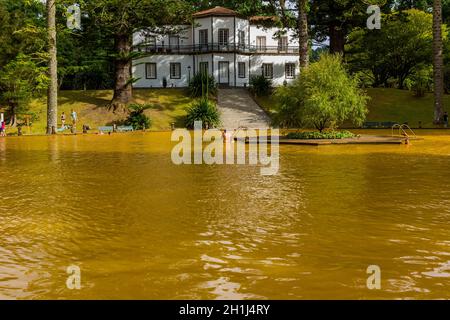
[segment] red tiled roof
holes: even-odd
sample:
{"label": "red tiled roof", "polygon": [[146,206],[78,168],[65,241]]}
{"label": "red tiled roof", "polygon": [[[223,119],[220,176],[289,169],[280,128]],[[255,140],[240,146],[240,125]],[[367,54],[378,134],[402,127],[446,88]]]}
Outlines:
{"label": "red tiled roof", "polygon": [[204,17],[213,15],[222,16],[238,16],[237,12],[234,11],[230,9],[218,6],[214,7],[214,8],[201,11],[200,11],[192,15],[197,18],[200,17]]}
{"label": "red tiled roof", "polygon": [[279,18],[276,16],[254,16],[249,18],[250,23],[252,24],[267,23],[271,23],[278,22]]}

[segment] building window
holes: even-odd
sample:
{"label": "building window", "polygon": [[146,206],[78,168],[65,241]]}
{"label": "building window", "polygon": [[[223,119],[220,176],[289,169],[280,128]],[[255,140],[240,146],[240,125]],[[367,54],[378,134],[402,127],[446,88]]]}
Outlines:
{"label": "building window", "polygon": [[273,77],[273,64],[263,64],[262,68],[263,70],[263,76],[267,79],[272,79]]}
{"label": "building window", "polygon": [[208,30],[206,29],[201,29],[203,30],[199,30],[199,43],[201,48],[207,48],[208,44]]}
{"label": "building window", "polygon": [[245,48],[245,31],[239,31],[238,36],[238,44],[240,48]]}
{"label": "building window", "polygon": [[170,63],[170,78],[173,79],[180,79],[181,77],[181,63]]}
{"label": "building window", "polygon": [[219,29],[219,46],[227,46],[229,42],[229,29]]}
{"label": "building window", "polygon": [[156,49],[156,37],[154,36],[147,36],[144,43],[146,52],[151,52]]}
{"label": "building window", "polygon": [[156,79],[157,77],[157,72],[156,63],[146,63],[145,66],[146,75],[146,79]]}
{"label": "building window", "polygon": [[295,63],[286,63],[285,66],[285,75],[287,79],[295,79],[296,74],[296,67]]}
{"label": "building window", "polygon": [[179,48],[179,44],[180,40],[179,36],[170,36],[169,39],[169,47],[172,49],[177,49]]}
{"label": "building window", "polygon": [[209,72],[209,67],[208,62],[200,62],[199,67],[201,75],[202,74],[208,74]]}
{"label": "building window", "polygon": [[257,36],[256,39],[256,46],[258,51],[265,51],[266,49],[266,37],[264,36]]}
{"label": "building window", "polygon": [[287,51],[288,47],[288,37],[280,37],[278,41],[278,45],[279,51]]}
{"label": "building window", "polygon": [[246,66],[244,62],[239,62],[238,65],[238,77],[241,78],[246,78]]}

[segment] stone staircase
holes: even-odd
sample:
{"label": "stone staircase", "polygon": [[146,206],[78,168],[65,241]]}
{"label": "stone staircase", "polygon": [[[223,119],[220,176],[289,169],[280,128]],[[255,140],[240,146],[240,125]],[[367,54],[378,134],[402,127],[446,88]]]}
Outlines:
{"label": "stone staircase", "polygon": [[231,88],[227,89],[218,89],[218,108],[221,113],[222,128],[231,129],[236,129],[240,127],[245,127],[251,129],[266,129],[270,128],[270,119],[266,114],[255,102],[246,89],[240,89]]}

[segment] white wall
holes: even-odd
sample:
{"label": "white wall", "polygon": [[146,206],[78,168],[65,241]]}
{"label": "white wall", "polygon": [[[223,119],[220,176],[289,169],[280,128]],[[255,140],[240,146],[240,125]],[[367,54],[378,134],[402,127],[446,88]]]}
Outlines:
{"label": "white wall", "polygon": [[[248,86],[249,84],[249,61],[251,58],[250,56],[246,55],[237,55],[236,66],[236,74],[237,72],[236,79],[236,85],[240,87]],[[238,65],[239,62],[241,62],[245,63],[245,78],[239,78],[239,74]]]}
{"label": "white wall", "polygon": [[229,62],[229,76],[228,78],[229,82],[228,82],[230,86],[234,86],[235,84],[234,62],[234,54],[215,54],[214,57],[214,74],[213,74],[218,84],[219,82],[219,68],[220,62]]}
{"label": "white wall", "polygon": [[207,17],[203,18],[195,19],[194,24],[194,31],[195,35],[194,37],[195,41],[194,44],[197,45],[199,44],[199,30],[203,30],[204,29],[208,30],[208,42],[212,43],[211,26],[211,17]]}
{"label": "white wall", "polygon": [[[136,45],[141,43],[145,41],[145,35],[154,35],[156,38],[156,44],[161,46],[164,42],[164,45],[169,45],[169,35],[162,35],[150,32],[141,31],[133,34],[133,44]],[[192,45],[193,41],[192,34],[192,26],[188,25],[182,26],[176,26],[175,28],[180,31],[176,34],[180,37],[180,43],[179,41],[180,46],[187,45]]]}
{"label": "white wall", "polygon": [[275,86],[279,86],[283,85],[284,81],[291,82],[295,79],[286,79],[285,74],[285,63],[296,63],[296,77],[300,76],[299,75],[299,57],[291,55],[282,56],[276,55],[255,55],[250,57],[251,70],[250,68],[251,76],[262,75],[262,65],[265,63],[273,64],[273,77],[272,81]]}
{"label": "white wall", "polygon": [[[176,26],[181,30],[178,35],[180,36],[180,45],[186,45],[199,44],[199,30],[207,29],[209,42],[218,43],[218,29],[222,28],[226,28],[230,30],[229,36],[229,43],[233,45],[234,37],[234,17],[213,17],[213,37],[211,37],[211,17],[206,17],[204,18],[195,19],[194,30],[195,34],[195,44],[193,40],[194,40],[192,26]],[[256,36],[266,36],[266,46],[278,46],[278,39],[274,38],[278,28],[266,28],[252,24],[250,26],[248,20],[242,19],[236,17],[236,44],[238,41],[238,30],[245,30],[246,44],[250,43],[252,46],[256,45]],[[144,32],[136,32],[133,36],[133,44],[135,45],[145,41]],[[298,39],[294,38],[294,31],[288,31],[287,35],[289,38],[289,46],[298,47]],[[169,35],[162,36],[164,35],[153,34],[157,37],[157,44],[160,45],[164,42],[164,44],[169,45]],[[249,28],[250,30],[250,39],[249,36]]]}
{"label": "white wall", "polygon": [[239,39],[239,31],[244,31],[245,33],[245,45],[248,46],[250,42],[249,39],[249,25],[250,25],[248,20],[239,18],[236,18],[236,43],[238,43]]}
{"label": "white wall", "polygon": [[[251,26],[250,24],[250,41],[252,46],[256,46],[256,38],[259,36],[265,36],[266,38],[266,45],[269,46],[278,46],[278,40],[275,36],[276,32],[280,29],[276,28],[264,28],[264,27],[252,24]],[[294,32],[292,31],[288,31],[286,35],[287,36],[289,37],[289,41],[288,46],[298,47],[299,44],[298,39],[294,38]]]}
{"label": "white wall", "polygon": [[[212,73],[217,82],[219,82],[219,61],[229,61],[229,86],[235,86],[236,79],[236,86],[242,87],[249,84],[249,71],[251,76],[262,75],[262,64],[267,63],[273,64],[273,85],[278,86],[283,85],[284,81],[290,82],[295,79],[286,79],[285,74],[285,63],[296,63],[296,77],[299,77],[299,62],[297,56],[261,55],[255,55],[251,56],[245,55],[236,55],[236,65],[235,67],[234,54],[214,54],[214,63],[212,60],[212,54],[204,54],[195,57],[195,69],[198,73],[200,66],[200,62],[208,62],[209,72]],[[137,88],[141,88],[162,87],[163,78],[166,77],[168,83],[168,87],[187,87],[189,76],[188,66],[190,66],[191,78],[194,74],[193,55],[154,55],[133,61],[133,76],[140,79],[133,86]],[[157,63],[157,79],[145,79],[145,63]],[[170,79],[170,62],[181,63],[181,79]],[[246,67],[246,74],[245,78],[239,78],[238,67],[238,62],[244,62]]]}
{"label": "white wall", "polygon": [[[196,56],[196,72],[200,71],[200,62],[208,62],[209,74],[213,75],[217,83],[219,83],[219,62],[229,62],[229,85],[234,87],[235,83],[235,71],[236,73],[236,84],[239,86],[244,86],[245,83],[248,83],[248,61],[249,57],[241,55],[236,55],[236,71],[235,68],[234,54],[217,54],[211,55],[213,54],[205,54]],[[246,77],[240,79],[238,76],[238,62],[246,62]],[[214,55],[214,63],[212,61]]]}
{"label": "white wall", "polygon": [[200,63],[203,62],[208,62],[209,74],[211,74],[212,70],[212,54],[203,54],[199,55],[196,55],[195,58],[195,71],[196,73],[199,72],[200,68]]}
{"label": "white wall", "polygon": [[[277,86],[283,85],[284,81],[290,82],[293,80],[285,78],[285,63],[296,63],[296,76],[299,76],[298,55],[260,54],[246,55],[236,54],[236,62],[234,53],[226,53],[216,54],[209,53],[195,55],[195,66],[193,55],[160,54],[138,59],[133,61],[133,76],[140,79],[133,86],[139,88],[162,87],[163,78],[167,77],[168,87],[184,87],[188,85],[189,74],[188,66],[190,66],[191,78],[194,74],[194,70],[198,73],[200,62],[208,62],[209,72],[213,74],[216,80],[219,81],[219,61],[229,61],[229,86],[244,86],[249,84],[249,76],[262,74],[262,63],[273,63],[273,83]],[[255,25],[250,25],[248,20],[235,17],[206,17],[195,19],[193,31],[191,26],[182,26],[183,30],[180,34],[180,45],[191,45],[199,43],[199,30],[208,29],[208,43],[218,43],[218,29],[223,28],[229,29],[229,43],[233,44],[235,39],[238,44],[238,30],[245,30],[246,45],[256,46],[256,36],[266,36],[266,46],[278,47],[278,39],[274,38],[277,28],[265,28]],[[157,79],[145,79],[145,63],[157,63]],[[181,79],[170,79],[170,62],[181,63]],[[246,78],[239,78],[238,71],[238,62],[244,62],[246,66]],[[145,40],[144,33],[138,32],[132,37],[135,45]],[[288,32],[289,40],[289,46],[298,47],[298,41],[293,38],[293,32]],[[169,44],[169,36],[157,36],[157,44]],[[236,22],[236,34],[232,31]],[[213,25],[213,35],[210,33]]]}
{"label": "white wall", "polygon": [[[188,86],[188,79],[189,77],[188,66],[191,66],[191,77],[193,74],[193,57],[190,55],[155,55],[142,58],[134,61],[132,70],[134,78],[140,78],[134,85],[133,87],[140,88],[163,87],[162,79],[166,76],[168,87],[184,87]],[[157,79],[146,79],[145,68],[145,63],[157,63]],[[170,79],[170,63],[181,63],[181,79]]]}
{"label": "white wall", "polygon": [[229,38],[228,43],[230,44],[234,44],[234,17],[213,17],[213,42],[218,44],[219,40],[219,29],[229,29]]}

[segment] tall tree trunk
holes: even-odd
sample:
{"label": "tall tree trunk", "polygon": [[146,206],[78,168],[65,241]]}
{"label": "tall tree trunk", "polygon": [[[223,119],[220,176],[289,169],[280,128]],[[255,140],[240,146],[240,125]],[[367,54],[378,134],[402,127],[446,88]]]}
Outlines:
{"label": "tall tree trunk", "polygon": [[9,103],[11,107],[10,111],[11,113],[9,125],[11,128],[15,128],[17,125],[17,115],[16,111],[18,106],[17,103],[9,102],[11,103]]}
{"label": "tall tree trunk", "polygon": [[442,0],[434,0],[433,9],[433,54],[434,76],[434,105],[435,121],[438,122],[440,121],[443,114],[443,94],[444,90],[443,71],[443,47],[442,32],[441,28],[442,24]]}
{"label": "tall tree trunk", "polygon": [[309,44],[308,23],[308,19],[307,15],[308,7],[308,0],[298,0],[298,18],[299,40],[300,67],[302,69],[308,67],[309,63]]}
{"label": "tall tree trunk", "polygon": [[56,9],[55,0],[47,0],[46,4],[47,6],[47,38],[48,42],[49,64],[48,62],[49,69],[50,83],[48,88],[47,97],[47,134],[55,133],[57,125],[57,97],[58,91],[57,62],[56,29]]}
{"label": "tall tree trunk", "polygon": [[117,57],[115,61],[115,79],[114,94],[113,99],[111,102],[111,108],[115,111],[120,110],[125,111],[127,104],[131,103],[132,97],[131,70],[131,58],[130,58],[132,43],[131,37],[128,35],[116,35],[115,40],[115,50]]}
{"label": "tall tree trunk", "polygon": [[339,53],[343,54],[344,52],[345,40],[345,35],[344,30],[340,27],[333,23],[329,25],[330,50],[331,55],[332,54]]}

